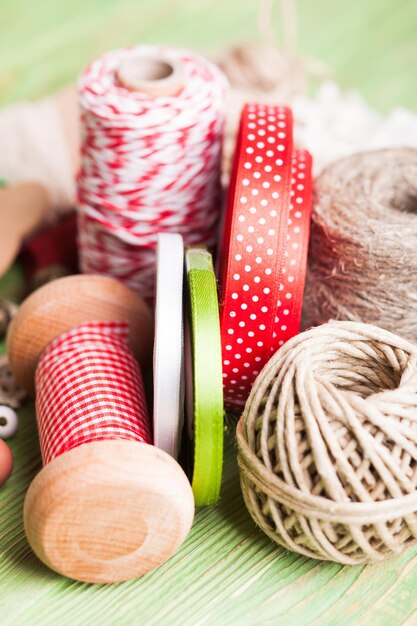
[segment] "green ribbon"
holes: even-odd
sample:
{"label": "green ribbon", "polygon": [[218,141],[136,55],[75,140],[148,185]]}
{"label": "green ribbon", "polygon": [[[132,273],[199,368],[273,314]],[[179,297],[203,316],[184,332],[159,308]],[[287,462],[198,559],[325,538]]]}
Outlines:
{"label": "green ribbon", "polygon": [[197,506],[217,503],[221,485],[223,458],[223,418],[224,412],[223,397],[222,358],[218,298],[216,281],[211,254],[204,248],[189,248],[186,252],[186,264],[191,341],[192,373],[192,399],[194,446],[194,462],[192,480],[192,488]]}

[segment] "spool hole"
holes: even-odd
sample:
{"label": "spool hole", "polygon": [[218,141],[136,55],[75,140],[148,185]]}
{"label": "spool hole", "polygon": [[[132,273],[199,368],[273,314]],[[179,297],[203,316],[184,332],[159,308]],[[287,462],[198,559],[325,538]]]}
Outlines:
{"label": "spool hole", "polygon": [[2,416],[0,416],[0,427],[5,426],[9,423],[8,422],[7,418],[6,418]]}
{"label": "spool hole", "polygon": [[409,194],[404,197],[400,207],[399,207],[401,211],[408,213],[415,214],[416,216],[417,212],[417,196]]}

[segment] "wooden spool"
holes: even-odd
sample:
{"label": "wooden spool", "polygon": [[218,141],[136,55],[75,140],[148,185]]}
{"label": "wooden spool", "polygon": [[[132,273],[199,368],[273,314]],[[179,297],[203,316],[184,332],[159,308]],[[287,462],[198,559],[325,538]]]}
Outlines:
{"label": "wooden spool", "polygon": [[165,96],[163,97],[176,96],[181,90],[184,83],[184,74],[182,64],[169,60],[160,55],[152,55],[139,52],[134,54],[127,56],[118,69],[117,76],[119,83],[128,90],[133,91],[141,92],[154,97]]}
{"label": "wooden spool", "polygon": [[[52,569],[64,575],[81,581],[102,583],[121,581],[140,576],[167,560],[185,540],[193,521],[194,503],[191,487],[181,467],[167,454],[151,445],[135,441],[109,440],[88,443],[65,452],[43,467],[30,486],[24,503],[24,524],[28,541],[39,558]],[[83,322],[95,320],[123,320],[129,324],[131,347],[143,365],[148,357],[152,341],[152,316],[146,304],[126,287],[114,280],[104,277],[84,275],[67,277],[48,284],[32,294],[23,304],[9,329],[7,344],[12,371],[21,384],[32,390],[36,366],[41,353],[51,340]]]}

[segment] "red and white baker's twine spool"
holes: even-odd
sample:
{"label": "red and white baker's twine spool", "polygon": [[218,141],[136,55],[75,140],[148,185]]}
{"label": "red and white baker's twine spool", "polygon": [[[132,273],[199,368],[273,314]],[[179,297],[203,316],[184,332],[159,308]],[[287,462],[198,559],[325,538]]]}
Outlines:
{"label": "red and white baker's twine spool", "polygon": [[229,410],[239,410],[245,403],[254,380],[273,352],[299,330],[306,269],[311,209],[312,182],[311,177],[311,155],[304,150],[293,150],[292,112],[284,107],[261,105],[246,105],[242,113],[226,213],[220,261],[221,299],[221,322],[225,403]]}
{"label": "red and white baker's twine spool", "polygon": [[[79,84],[79,93],[82,115],[82,165],[78,182],[80,216],[79,227],[80,262],[83,271],[110,275],[121,280],[145,297],[152,297],[154,292],[155,250],[158,232],[173,232],[182,234],[185,244],[214,244],[219,215],[220,159],[225,115],[226,79],[219,69],[200,57],[182,50],[143,46],[108,53],[91,64],[82,75]],[[157,57],[182,66],[184,74],[182,90],[175,96],[154,97],[124,88],[117,80],[118,67],[128,58],[138,54]]]}
{"label": "red and white baker's twine spool", "polygon": [[140,369],[127,344],[129,333],[127,324],[120,322],[90,322],[63,334],[49,344],[42,356],[36,371],[36,408],[42,458],[45,465],[68,450],[93,441],[116,440],[129,440],[147,443],[151,441],[143,384]]}

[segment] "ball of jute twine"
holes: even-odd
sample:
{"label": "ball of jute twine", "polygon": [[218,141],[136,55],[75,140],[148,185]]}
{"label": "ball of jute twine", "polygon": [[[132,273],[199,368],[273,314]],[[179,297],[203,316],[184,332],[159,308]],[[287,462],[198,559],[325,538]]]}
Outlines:
{"label": "ball of jute twine", "polygon": [[375,324],[397,333],[410,340],[417,342],[417,150],[404,148],[381,150],[356,154],[338,161],[327,167],[315,182],[315,187],[308,269],[303,311],[303,328],[316,325],[332,319],[358,321]]}
{"label": "ball of jute twine", "polygon": [[246,504],[254,520],[269,537],[286,548],[310,557],[350,564],[372,562],[402,551],[417,539],[417,346],[387,331],[371,325],[349,322],[332,322],[295,336],[274,355],[256,380],[237,429],[238,457],[242,490]]}

